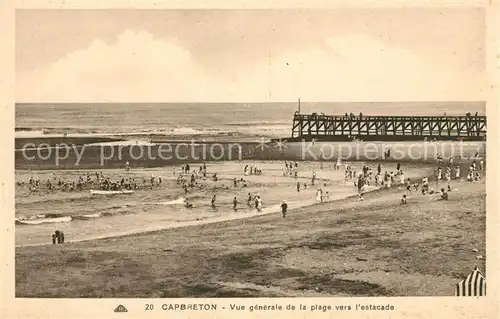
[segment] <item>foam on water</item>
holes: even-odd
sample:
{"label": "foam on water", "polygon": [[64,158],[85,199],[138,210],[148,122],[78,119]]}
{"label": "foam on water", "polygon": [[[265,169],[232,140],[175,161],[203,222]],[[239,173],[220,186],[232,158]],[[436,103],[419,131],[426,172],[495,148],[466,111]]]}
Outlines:
{"label": "foam on water", "polygon": [[62,223],[66,223],[71,221],[73,217],[67,216],[63,216],[65,217],[51,218],[46,218],[27,220],[19,219],[15,219],[15,223],[18,225],[34,225],[47,224]]}
{"label": "foam on water", "polygon": [[181,205],[185,203],[185,198],[180,197],[180,198],[173,200],[164,202],[150,203],[153,205]]}

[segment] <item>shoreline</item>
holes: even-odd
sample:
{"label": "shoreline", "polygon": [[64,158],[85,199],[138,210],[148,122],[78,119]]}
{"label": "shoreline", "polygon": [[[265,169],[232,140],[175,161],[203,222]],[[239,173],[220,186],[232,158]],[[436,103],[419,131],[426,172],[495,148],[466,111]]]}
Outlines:
{"label": "shoreline", "polygon": [[[64,243],[67,244],[93,241],[105,239],[126,237],[143,234],[153,233],[169,229],[174,229],[190,227],[196,227],[214,224],[247,219],[273,214],[281,213],[280,207],[272,207],[264,208],[262,212],[241,213],[233,212],[229,212],[229,214],[218,217],[187,221],[178,223],[171,225],[158,226],[140,230],[133,230],[118,232],[76,240],[69,240]],[[319,203],[312,203],[291,208],[289,212],[327,203],[338,203],[356,198],[358,195],[347,195],[349,196]],[[35,244],[15,245],[15,248],[48,246],[53,245],[49,243],[41,244]],[[363,193],[366,194],[392,189],[394,186],[388,189],[382,187],[376,188],[371,188]],[[30,227],[30,225],[23,225],[20,227]],[[289,202],[290,205],[293,202]]]}

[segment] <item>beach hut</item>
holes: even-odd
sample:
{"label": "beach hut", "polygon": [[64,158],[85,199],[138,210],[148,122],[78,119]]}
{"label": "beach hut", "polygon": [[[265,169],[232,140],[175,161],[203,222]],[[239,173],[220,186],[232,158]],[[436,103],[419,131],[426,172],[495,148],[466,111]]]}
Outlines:
{"label": "beach hut", "polygon": [[455,285],[455,296],[486,296],[486,279],[480,271],[477,265],[475,268],[466,278]]}

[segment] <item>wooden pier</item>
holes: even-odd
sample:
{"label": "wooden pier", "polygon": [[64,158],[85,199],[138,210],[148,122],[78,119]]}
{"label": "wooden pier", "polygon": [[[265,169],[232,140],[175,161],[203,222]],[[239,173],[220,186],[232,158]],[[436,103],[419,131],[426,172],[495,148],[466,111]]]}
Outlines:
{"label": "wooden pier", "polygon": [[297,111],[293,118],[293,124],[291,140],[343,141],[357,139],[365,141],[381,141],[388,140],[392,141],[431,140],[460,140],[477,141],[486,139],[486,116],[480,116],[468,114],[463,116],[371,116],[347,114],[334,116],[314,113],[310,114],[301,114]]}

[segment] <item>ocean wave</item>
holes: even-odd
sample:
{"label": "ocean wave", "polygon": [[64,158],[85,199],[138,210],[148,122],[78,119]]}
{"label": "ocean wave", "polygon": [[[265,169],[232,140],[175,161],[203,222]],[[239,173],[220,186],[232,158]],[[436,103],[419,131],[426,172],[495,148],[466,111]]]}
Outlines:
{"label": "ocean wave", "polygon": [[111,212],[109,211],[103,212],[100,214],[104,217],[107,217],[121,215],[125,215],[132,214],[134,213],[126,210],[121,210],[123,211],[116,211]]}
{"label": "ocean wave", "polygon": [[[88,193],[83,191],[79,191],[83,195],[80,197],[58,198],[40,198],[36,200],[32,201],[26,201],[18,204],[25,205],[39,205],[43,204],[44,205],[51,206],[59,204],[64,204],[70,202],[76,204],[82,203],[90,201],[97,201],[103,199],[88,196]],[[55,214],[50,213],[45,215],[48,217],[55,217],[55,216],[48,216],[51,215],[58,215],[57,213]],[[61,216],[56,216],[57,217]]]}
{"label": "ocean wave", "polygon": [[122,215],[132,214],[134,213],[127,210],[123,210],[119,211],[104,211],[100,213],[94,213],[77,215],[73,215],[69,216],[61,214],[47,214],[49,215],[40,214],[35,216],[15,218],[15,225],[23,226],[36,225],[46,224],[53,223],[65,223],[73,221],[84,221],[97,219],[103,217],[117,216]]}
{"label": "ocean wave", "polygon": [[95,214],[78,215],[72,217],[73,220],[86,220],[98,218],[102,216],[102,214],[100,213],[93,213]]}
{"label": "ocean wave", "polygon": [[105,132],[94,127],[84,127],[80,128],[70,127],[16,127],[14,132],[26,132],[39,133],[40,135],[51,134],[77,133],[80,134],[93,134],[103,132]]}
{"label": "ocean wave", "polygon": [[127,128],[121,127],[105,127],[101,128],[89,127],[82,127],[78,128],[68,127],[15,127],[16,137],[38,137],[68,134],[69,135],[85,135],[122,136],[174,136],[178,137],[185,136],[205,136],[209,137],[218,136],[227,136],[231,137],[246,136],[257,136],[271,132],[283,132],[288,130],[288,125],[277,123],[252,123],[242,122],[240,123],[230,123],[215,127],[176,127],[172,128],[154,127],[142,127],[140,126]]}
{"label": "ocean wave", "polygon": [[177,198],[177,199],[164,202],[155,202],[149,204],[153,205],[181,205],[185,203],[185,198],[181,197],[179,198]]}
{"label": "ocean wave", "polygon": [[279,121],[243,121],[241,122],[236,122],[224,123],[224,126],[228,126],[231,127],[235,126],[240,127],[249,127],[249,126],[253,127],[258,126],[256,127],[275,126],[284,126],[289,127],[290,123],[289,122]]}
{"label": "ocean wave", "polygon": [[38,128],[32,127],[15,127],[15,132],[28,132],[39,131],[41,132],[42,130]]}
{"label": "ocean wave", "polygon": [[104,208],[108,210],[113,209],[121,209],[126,208],[135,207],[138,205],[136,204],[132,204],[130,203],[128,204],[114,205]]}
{"label": "ocean wave", "polygon": [[15,219],[15,224],[18,225],[37,225],[49,223],[59,223],[70,222],[73,218],[69,216],[64,216],[66,217],[49,218],[45,218],[27,219]]}

